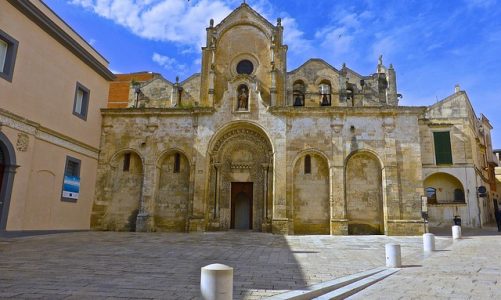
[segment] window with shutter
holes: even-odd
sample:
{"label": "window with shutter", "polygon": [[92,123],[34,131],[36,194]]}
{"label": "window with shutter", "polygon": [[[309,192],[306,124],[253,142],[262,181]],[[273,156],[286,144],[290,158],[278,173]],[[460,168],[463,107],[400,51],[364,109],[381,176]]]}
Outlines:
{"label": "window with shutter", "polygon": [[444,132],[433,132],[434,138],[436,165],[443,164],[452,164],[452,156],[450,136],[450,131]]}

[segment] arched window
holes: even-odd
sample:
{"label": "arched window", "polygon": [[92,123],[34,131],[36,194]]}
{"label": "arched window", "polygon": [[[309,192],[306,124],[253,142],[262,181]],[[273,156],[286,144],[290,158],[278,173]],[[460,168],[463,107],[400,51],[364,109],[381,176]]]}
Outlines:
{"label": "arched window", "polygon": [[436,204],[437,202],[437,200],[436,189],[432,187],[429,187],[425,189],[426,195],[428,200],[428,204]]}
{"label": "arched window", "polygon": [[354,106],[354,94],[353,89],[350,88],[346,90],[346,98],[347,102],[353,106]]}
{"label": "arched window", "polygon": [[454,192],[454,201],[457,202],[464,202],[465,200],[465,196],[463,190],[459,189],[455,189]]}
{"label": "arched window", "polygon": [[296,106],[303,106],[305,105],[304,100],[305,102],[305,86],[303,81],[299,80],[293,83],[293,105]]}
{"label": "arched window", "polygon": [[180,173],[181,162],[180,159],[180,154],[178,153],[177,152],[174,156],[174,165],[173,172],[176,173]]}
{"label": "arched window", "polygon": [[130,168],[131,153],[129,152],[127,153],[125,153],[123,157],[124,157],[123,164],[123,170],[124,172],[128,172]]}
{"label": "arched window", "polygon": [[311,157],[310,155],[306,155],[304,161],[304,173],[307,174],[311,174]]}
{"label": "arched window", "polygon": [[331,87],[330,82],[326,81],[322,81],[319,86],[319,90],[321,98],[320,101],[320,105],[323,106],[330,106],[331,104]]}

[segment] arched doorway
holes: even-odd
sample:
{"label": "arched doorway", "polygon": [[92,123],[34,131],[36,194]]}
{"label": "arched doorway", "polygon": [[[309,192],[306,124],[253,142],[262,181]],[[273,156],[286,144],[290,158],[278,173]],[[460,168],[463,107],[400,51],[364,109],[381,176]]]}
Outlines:
{"label": "arched doorway", "polygon": [[209,229],[219,230],[240,229],[266,230],[271,221],[272,185],[272,148],[271,143],[265,132],[256,125],[246,122],[238,122],[229,125],[218,132],[212,140],[209,149],[210,164],[209,183],[209,196],[207,200],[207,212],[209,219]]}
{"label": "arched doorway", "polygon": [[252,225],[253,215],[253,182],[231,182],[231,205],[232,209],[231,218],[231,227],[229,228],[244,230],[253,229],[253,223]]}
{"label": "arched doorway", "polygon": [[349,234],[384,234],[383,204],[382,175],[382,169],[379,160],[372,154],[368,152],[357,152],[350,157],[346,164],[345,178],[346,182],[346,202]]}
{"label": "arched doorway", "polygon": [[4,134],[0,132],[0,230],[5,230],[6,227],[12,189],[16,166],[16,160],[14,148],[8,139]]}

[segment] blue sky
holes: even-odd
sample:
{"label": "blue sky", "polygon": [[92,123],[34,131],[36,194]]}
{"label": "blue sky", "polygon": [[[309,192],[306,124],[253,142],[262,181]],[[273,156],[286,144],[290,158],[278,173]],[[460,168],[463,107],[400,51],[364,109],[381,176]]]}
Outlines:
{"label": "blue sky", "polygon": [[[344,61],[347,66],[364,75],[375,73],[378,55],[382,53],[385,65],[393,64],[396,70],[398,90],[404,95],[400,105],[429,105],[452,94],[455,83],[468,93],[478,117],[483,112],[494,126],[493,137],[494,148],[501,148],[501,84],[497,76],[501,69],[501,0],[422,0],[418,1],[410,0],[335,0],[250,0],[246,2],[274,24],[278,16],[283,19],[285,42],[289,45],[288,60],[288,70],[292,70],[310,58],[320,57],[339,69]],[[110,68],[116,72],[157,71],[171,81],[180,75],[181,81],[200,70],[200,48],[203,44],[205,32],[211,18],[215,19],[216,24],[243,1],[236,0],[44,0],[51,8],[110,61]]]}

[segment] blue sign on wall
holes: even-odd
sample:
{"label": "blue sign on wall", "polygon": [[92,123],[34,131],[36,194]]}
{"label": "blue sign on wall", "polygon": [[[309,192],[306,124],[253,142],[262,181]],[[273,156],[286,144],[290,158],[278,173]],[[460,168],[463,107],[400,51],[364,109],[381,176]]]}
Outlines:
{"label": "blue sign on wall", "polygon": [[80,179],[79,177],[71,176],[64,176],[63,189],[63,197],[66,198],[74,199],[78,199],[79,195],[80,185]]}

